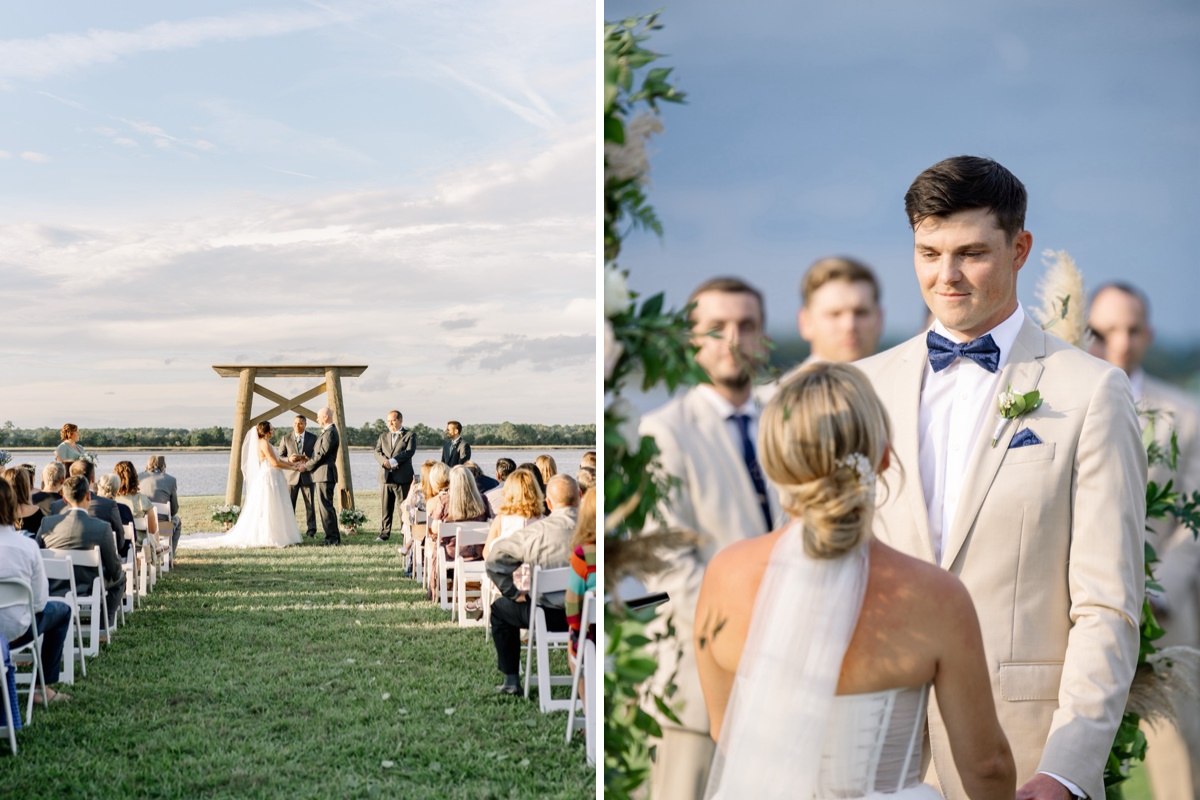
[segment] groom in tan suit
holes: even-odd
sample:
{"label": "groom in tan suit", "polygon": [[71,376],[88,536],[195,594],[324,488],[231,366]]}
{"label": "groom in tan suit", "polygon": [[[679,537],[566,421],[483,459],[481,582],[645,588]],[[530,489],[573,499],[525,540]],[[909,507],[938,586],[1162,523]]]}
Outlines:
{"label": "groom in tan suit", "polygon": [[[1023,228],[1027,193],[1019,180],[994,160],[960,156],[936,164],[917,177],[904,198],[913,232],[916,276],[935,321],[931,331],[861,363],[891,415],[894,459],[904,470],[890,472],[875,530],[886,544],[941,565],[963,579],[979,614],[996,707],[1019,768],[1017,799],[1067,800],[1073,795],[1102,800],[1104,764],[1122,716],[1137,657],[1143,585],[1146,462],[1129,382],[1124,373],[1044,332],[1017,303],[1016,278],[1032,248],[1032,235]],[[930,704],[931,775],[949,799],[964,798],[936,703]],[[1040,391],[1042,406],[999,425],[996,395],[1010,386],[1017,393]]]}

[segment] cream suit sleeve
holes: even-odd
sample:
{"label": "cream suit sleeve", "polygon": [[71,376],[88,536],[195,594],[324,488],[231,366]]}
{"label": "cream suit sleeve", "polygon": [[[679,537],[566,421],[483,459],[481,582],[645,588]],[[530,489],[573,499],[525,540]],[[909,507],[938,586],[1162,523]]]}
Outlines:
{"label": "cream suit sleeve", "polygon": [[1103,374],[1088,404],[1075,456],[1073,497],[1061,499],[1071,504],[1072,517],[1067,580],[1070,597],[1070,627],[1058,702],[1038,769],[1072,780],[1094,800],[1104,797],[1102,775],[1107,756],[1123,713],[1139,649],[1138,625],[1144,590],[1143,552],[1145,513],[1146,460],[1129,383],[1115,368]]}

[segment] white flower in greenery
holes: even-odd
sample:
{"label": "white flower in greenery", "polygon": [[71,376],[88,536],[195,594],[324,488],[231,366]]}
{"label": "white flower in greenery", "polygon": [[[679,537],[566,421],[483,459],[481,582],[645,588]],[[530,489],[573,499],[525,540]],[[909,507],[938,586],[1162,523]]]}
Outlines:
{"label": "white flower in greenery", "polygon": [[616,338],[613,327],[609,321],[605,319],[604,338],[604,376],[606,381],[611,378],[616,365],[623,353],[623,346]]}
{"label": "white flower in greenery", "polygon": [[634,179],[641,183],[646,183],[650,166],[645,144],[652,135],[662,133],[664,128],[656,113],[645,111],[638,114],[625,125],[625,140],[623,144],[607,142],[604,149],[605,161],[605,180],[618,182]]}
{"label": "white flower in greenery", "polygon": [[637,452],[641,445],[641,436],[639,432],[640,415],[631,403],[623,397],[617,397],[609,407],[609,411],[613,417],[617,418],[617,430],[624,441],[627,452]]}
{"label": "white flower in greenery", "polygon": [[627,310],[631,302],[631,298],[626,279],[623,273],[613,266],[606,266],[604,273],[604,308],[606,317],[613,317]]}

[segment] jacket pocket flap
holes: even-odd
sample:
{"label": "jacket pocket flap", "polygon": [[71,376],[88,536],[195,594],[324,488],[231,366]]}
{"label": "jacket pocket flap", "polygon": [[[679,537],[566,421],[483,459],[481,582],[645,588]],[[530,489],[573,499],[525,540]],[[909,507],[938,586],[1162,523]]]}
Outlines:
{"label": "jacket pocket flap", "polygon": [[1063,662],[1011,662],[1001,664],[999,670],[1001,694],[1005,700],[1012,701],[1037,700],[1057,700],[1063,667]]}
{"label": "jacket pocket flap", "polygon": [[1000,466],[1034,462],[1053,459],[1055,452],[1055,443],[1051,442],[1020,447],[1010,448],[1006,452]]}

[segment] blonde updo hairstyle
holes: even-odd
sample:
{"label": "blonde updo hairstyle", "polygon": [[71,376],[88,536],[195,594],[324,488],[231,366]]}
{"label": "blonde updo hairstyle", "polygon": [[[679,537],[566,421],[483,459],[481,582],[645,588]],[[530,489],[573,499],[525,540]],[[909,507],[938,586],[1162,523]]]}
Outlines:
{"label": "blonde updo hairstyle", "polygon": [[890,427],[885,410],[862,372],[848,364],[821,362],[807,366],[781,387],[763,411],[760,422],[759,441],[760,460],[767,477],[778,487],[782,507],[803,525],[803,545],[809,557],[833,559],[851,551],[869,536],[874,513],[874,481],[865,485],[849,457],[857,453],[865,457],[874,472],[878,472],[890,439]]}

